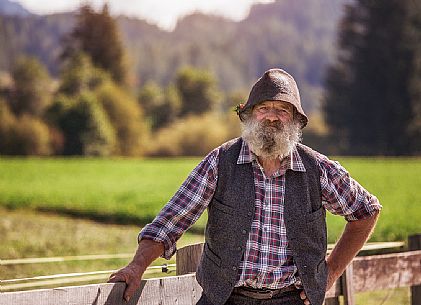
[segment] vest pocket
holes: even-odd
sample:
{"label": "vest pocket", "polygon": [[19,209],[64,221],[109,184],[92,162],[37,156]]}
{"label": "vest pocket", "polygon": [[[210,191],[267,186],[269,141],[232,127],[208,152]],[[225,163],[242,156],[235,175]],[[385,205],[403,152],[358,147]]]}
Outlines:
{"label": "vest pocket", "polygon": [[311,242],[308,243],[307,246],[315,249],[319,249],[321,251],[326,248],[327,240],[326,231],[327,233],[326,224],[326,210],[322,207],[317,210],[311,213],[306,215],[305,219],[306,219],[307,234],[311,238]]}
{"label": "vest pocket", "polygon": [[234,208],[225,204],[224,204],[220,201],[215,198],[213,198],[211,204],[211,206],[218,210],[223,212],[227,214],[233,215],[234,213]]}
{"label": "vest pocket", "polygon": [[319,219],[323,219],[324,221],[325,215],[325,209],[322,207],[319,208],[319,209],[311,213],[306,215],[306,221],[309,223]]}
{"label": "vest pocket", "polygon": [[208,258],[214,263],[218,266],[221,266],[221,258],[212,251],[207,243],[205,243],[204,249],[204,253],[206,256]]}

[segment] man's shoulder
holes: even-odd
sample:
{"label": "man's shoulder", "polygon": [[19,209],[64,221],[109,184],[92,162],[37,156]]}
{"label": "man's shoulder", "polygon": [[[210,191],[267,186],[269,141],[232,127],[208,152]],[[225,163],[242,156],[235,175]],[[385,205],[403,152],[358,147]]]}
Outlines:
{"label": "man's shoulder", "polygon": [[233,150],[230,148],[232,148],[239,144],[241,148],[241,138],[235,138],[226,142],[215,148],[211,151],[208,154],[202,161],[202,162],[206,162],[214,164],[218,164],[220,161],[221,157],[223,158],[227,153],[228,151]]}
{"label": "man's shoulder", "polygon": [[218,148],[220,151],[225,152],[237,146],[241,146],[242,142],[242,139],[239,137],[230,140],[220,145]]}
{"label": "man's shoulder", "polygon": [[297,149],[300,154],[304,154],[308,156],[316,159],[316,160],[321,158],[324,157],[326,158],[326,156],[310,147],[300,143],[297,144]]}
{"label": "man's shoulder", "polygon": [[312,148],[301,143],[300,143],[298,144],[297,145],[297,150],[300,156],[308,162],[309,162],[319,167],[323,164],[327,162],[327,163],[334,162],[327,157],[327,156],[320,152]]}
{"label": "man's shoulder", "polygon": [[330,158],[322,153],[319,152],[301,143],[297,145],[297,149],[301,157],[303,157],[309,159],[314,160],[317,166],[322,169],[330,169],[335,168],[341,170],[345,170],[341,164],[337,161]]}

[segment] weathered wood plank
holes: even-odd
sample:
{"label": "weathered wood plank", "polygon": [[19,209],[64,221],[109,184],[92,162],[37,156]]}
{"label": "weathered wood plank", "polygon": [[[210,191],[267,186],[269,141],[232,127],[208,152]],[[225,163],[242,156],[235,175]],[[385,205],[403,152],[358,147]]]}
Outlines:
{"label": "weathered wood plank", "polygon": [[353,271],[354,291],[359,292],[380,289],[386,289],[411,286],[421,284],[421,250],[415,251],[362,257],[356,257],[353,261]]}
{"label": "weathered wood plank", "polygon": [[331,299],[332,302],[328,303],[331,304],[335,304],[332,300],[332,298],[335,298],[343,294],[342,293],[342,292],[340,280],[337,280],[332,287],[332,288],[327,291],[326,294],[325,298],[327,299]]}
{"label": "weathered wood plank", "polygon": [[[159,304],[164,305],[194,305],[199,298],[202,290],[195,279],[195,274],[188,274],[180,276],[143,280],[141,286],[132,298],[129,303],[123,303],[122,298],[125,287],[124,283],[94,285],[16,292],[0,293],[0,305],[54,305],[58,304],[75,305],[112,305],[123,304],[134,305],[138,304],[147,305]],[[355,292],[417,285],[421,285],[421,250],[408,252],[355,258],[352,265],[353,271],[352,278]],[[327,293],[327,298],[335,297],[343,294],[338,280],[333,287]]]}
{"label": "weathered wood plank", "polygon": [[147,305],[154,305],[158,304],[167,305],[194,305],[200,296],[202,291],[196,280],[194,274],[191,274],[182,276],[163,278],[143,280],[141,286],[132,298],[128,303],[123,302],[123,294],[125,287],[125,283],[91,285],[50,289],[37,290],[21,292],[14,292],[0,293],[0,304],[5,305],[55,305],[59,304],[72,305],[134,305],[138,304]]}
{"label": "weathered wood plank", "polygon": [[353,275],[353,265],[351,262],[346,268],[340,279],[341,280],[342,292],[344,296],[344,305],[355,305],[354,298]]}
{"label": "weathered wood plank", "polygon": [[191,245],[178,249],[176,255],[176,274],[181,275],[196,272],[197,267],[199,264],[201,256],[203,251],[204,243],[199,243]]}
{"label": "weathered wood plank", "polygon": [[339,297],[335,297],[333,298],[329,298],[325,300],[324,305],[340,305]]}
{"label": "weathered wood plank", "polygon": [[[410,287],[411,293],[411,304],[414,305],[420,305],[421,303],[421,285],[413,285]],[[408,241],[409,250],[421,250],[421,234],[419,234],[415,235],[409,236]]]}

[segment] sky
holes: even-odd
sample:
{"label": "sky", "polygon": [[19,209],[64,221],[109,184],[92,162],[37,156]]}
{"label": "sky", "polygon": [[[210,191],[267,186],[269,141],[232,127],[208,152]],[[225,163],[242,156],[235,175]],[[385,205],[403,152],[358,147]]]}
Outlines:
{"label": "sky", "polygon": [[[246,17],[252,4],[273,2],[273,0],[177,0],[108,0],[110,10],[113,15],[123,14],[129,16],[145,19],[152,23],[156,24],[163,28],[170,30],[175,26],[177,19],[192,12],[197,11],[221,15],[236,20],[240,20]],[[14,0],[22,5],[33,13],[44,14],[74,10],[82,3],[87,2],[91,3],[94,7],[101,7],[106,0],[54,0],[50,1],[42,0]]]}

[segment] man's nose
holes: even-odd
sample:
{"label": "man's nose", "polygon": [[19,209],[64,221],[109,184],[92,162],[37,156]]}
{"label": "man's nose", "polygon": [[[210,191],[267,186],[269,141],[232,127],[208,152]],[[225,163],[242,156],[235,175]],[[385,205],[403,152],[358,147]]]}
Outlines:
{"label": "man's nose", "polygon": [[272,122],[279,120],[279,119],[275,113],[273,112],[275,111],[269,111],[266,115],[265,119],[266,119]]}

